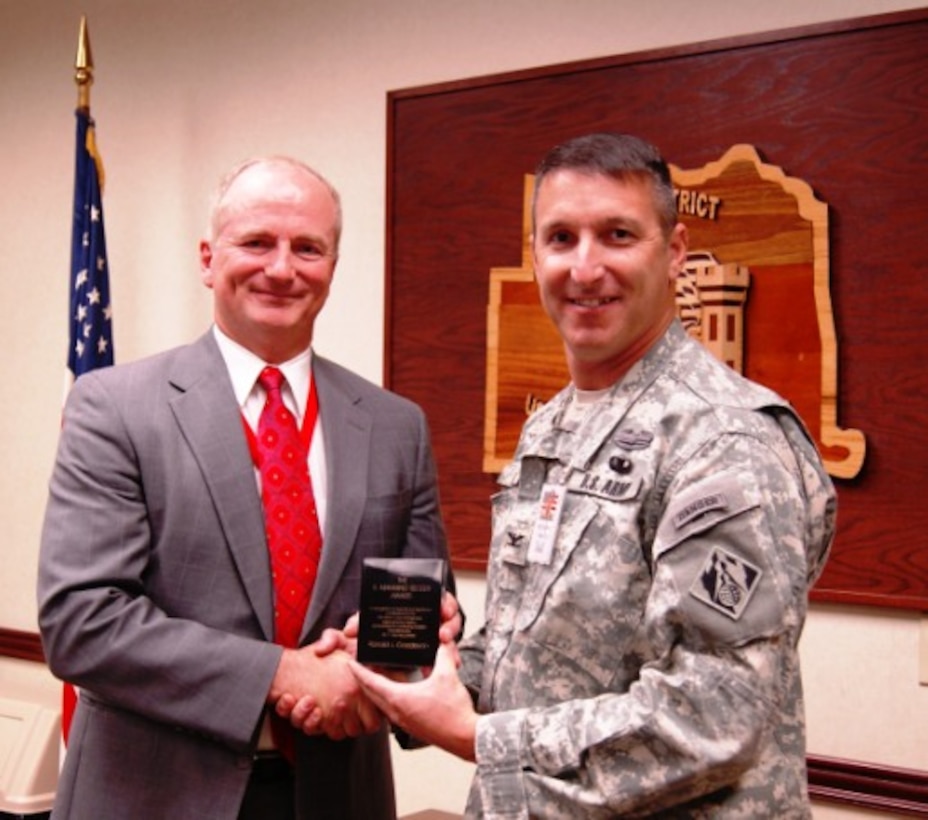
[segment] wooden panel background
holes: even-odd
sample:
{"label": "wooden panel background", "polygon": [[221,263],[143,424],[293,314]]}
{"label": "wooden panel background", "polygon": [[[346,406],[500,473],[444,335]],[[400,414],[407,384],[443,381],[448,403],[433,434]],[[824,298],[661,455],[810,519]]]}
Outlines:
{"label": "wooden panel background", "polygon": [[385,384],[423,405],[431,424],[454,563],[459,568],[484,569],[489,535],[488,499],[495,489],[494,477],[481,471],[485,378],[486,316],[490,268],[520,265],[523,179],[550,145],[592,130],[627,130],[654,141],[677,167],[694,168],[718,157],[736,142],[755,146],[764,160],[807,182],[830,207],[832,295],[838,344],[838,424],[863,431],[869,448],[862,472],[853,480],[837,480],[840,505],[838,538],[831,560],[813,595],[820,600],[928,610],[928,505],[923,501],[928,455],[924,421],[928,398],[928,286],[924,283],[928,151],[928,10],[921,10],[398,91],[388,94],[388,166]]}

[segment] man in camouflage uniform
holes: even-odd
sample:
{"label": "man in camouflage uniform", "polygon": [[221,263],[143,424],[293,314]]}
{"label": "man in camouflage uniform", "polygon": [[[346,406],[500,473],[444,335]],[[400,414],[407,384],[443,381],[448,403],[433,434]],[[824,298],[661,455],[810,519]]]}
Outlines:
{"label": "man in camouflage uniform", "polygon": [[687,236],[675,213],[669,172],[655,148],[633,137],[598,133],[553,148],[536,173],[533,252],[542,301],[564,340],[572,383],[526,422],[514,460],[501,474],[495,498],[485,626],[458,649],[443,643],[432,676],[417,684],[396,684],[354,665],[355,673],[389,718],[423,739],[477,763],[466,816],[470,818],[602,818],[615,817],[808,818],[803,705],[797,645],[806,613],[808,588],[823,566],[834,533],[835,491],[802,424],[783,398],[737,375],[686,335],[674,313],[674,281],[686,258]]}

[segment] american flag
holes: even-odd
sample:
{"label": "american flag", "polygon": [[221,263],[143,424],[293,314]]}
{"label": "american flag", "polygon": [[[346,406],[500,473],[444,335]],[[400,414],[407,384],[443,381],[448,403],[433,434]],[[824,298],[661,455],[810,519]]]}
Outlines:
{"label": "american flag", "polygon": [[[68,368],[73,379],[95,368],[112,365],[114,361],[111,306],[101,191],[103,180],[102,163],[96,148],[94,122],[86,108],[77,108],[76,113],[77,123],[73,221],[70,278]],[[62,740],[66,745],[77,700],[77,689],[70,684],[64,683],[62,713]]]}
{"label": "american flag", "polygon": [[101,161],[96,149],[94,122],[86,108],[77,108],[77,123],[76,157],[71,262],[70,302],[70,336],[67,366],[75,378],[90,370],[113,364],[112,323],[108,271],[101,192],[103,174]]}

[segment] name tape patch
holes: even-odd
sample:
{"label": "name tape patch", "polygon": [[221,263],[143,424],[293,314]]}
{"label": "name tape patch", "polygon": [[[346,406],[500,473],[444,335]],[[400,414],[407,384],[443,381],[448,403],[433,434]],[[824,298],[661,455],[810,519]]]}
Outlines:
{"label": "name tape patch", "polygon": [[571,491],[612,501],[627,500],[637,497],[642,481],[641,476],[618,476],[611,472],[593,472],[575,473],[570,476],[568,483]]}

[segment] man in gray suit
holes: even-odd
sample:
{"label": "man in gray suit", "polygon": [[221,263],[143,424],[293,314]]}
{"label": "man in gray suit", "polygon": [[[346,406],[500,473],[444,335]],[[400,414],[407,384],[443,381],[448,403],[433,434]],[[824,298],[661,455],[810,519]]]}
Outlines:
{"label": "man in gray suit", "polygon": [[[358,606],[361,561],[369,556],[448,557],[427,424],[419,407],[362,379],[311,351],[313,324],[327,298],[337,261],[342,216],[337,192],[318,173],[293,159],[276,157],[248,161],[227,174],[217,193],[208,234],[200,249],[203,282],[213,291],[215,326],[195,343],[136,362],[91,372],[78,379],[69,395],[42,538],[38,585],[40,630],[52,673],[80,687],[80,694],[53,815],[56,820],[314,818],[395,818],[387,729],[380,714],[360,692],[342,650],[326,655],[315,650],[323,629],[341,627]],[[266,394],[255,379],[266,365],[278,366],[285,376],[284,399],[300,424],[312,384],[320,410],[307,455],[323,540],[317,576],[297,649],[274,644],[274,597],[258,474],[249,451],[247,428],[255,431]],[[285,718],[298,698],[311,698],[324,715],[319,735],[293,734],[294,752],[285,759],[268,725],[275,707]],[[452,600],[443,616],[455,630],[461,625]]]}

